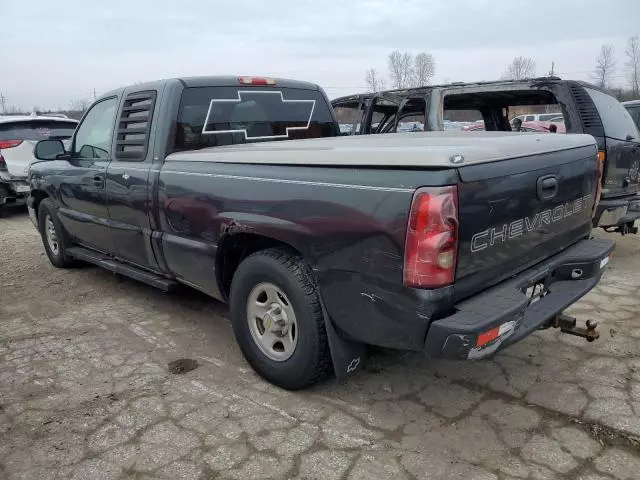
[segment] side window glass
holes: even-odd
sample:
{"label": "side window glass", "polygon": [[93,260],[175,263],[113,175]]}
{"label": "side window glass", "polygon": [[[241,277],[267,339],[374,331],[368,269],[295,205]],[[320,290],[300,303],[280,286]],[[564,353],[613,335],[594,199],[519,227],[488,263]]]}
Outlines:
{"label": "side window glass", "polygon": [[341,104],[337,104],[333,107],[339,124],[341,135],[350,135],[356,133],[358,130],[364,110],[364,104],[359,110],[360,100]]}
{"label": "side window glass", "polygon": [[73,150],[73,156],[77,158],[105,159],[110,157],[110,152],[117,105],[117,98],[110,98],[94,105],[89,111],[78,128],[75,136]]}
{"label": "side window glass", "polygon": [[587,91],[596,106],[604,127],[605,135],[608,137],[624,141],[629,136],[637,141],[639,136],[638,130],[631,116],[618,100],[608,94],[588,88]]}
{"label": "side window glass", "polygon": [[632,106],[634,107],[629,107],[628,110],[636,124],[640,129],[640,106]]}

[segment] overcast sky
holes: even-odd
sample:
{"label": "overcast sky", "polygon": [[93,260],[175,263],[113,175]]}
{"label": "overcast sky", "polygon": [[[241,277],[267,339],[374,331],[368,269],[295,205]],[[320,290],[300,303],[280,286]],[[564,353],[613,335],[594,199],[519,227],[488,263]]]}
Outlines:
{"label": "overcast sky", "polygon": [[566,78],[588,79],[602,43],[614,44],[617,56],[616,83],[624,83],[624,49],[628,37],[640,33],[640,0],[509,0],[340,0],[308,1],[286,0],[0,0],[0,91],[6,98],[6,104],[30,109],[36,105],[44,108],[67,107],[72,100],[88,99],[107,90],[134,82],[176,76],[228,74],[248,74],[286,77],[317,82],[333,97],[365,90],[365,71],[372,67],[387,76],[387,54],[393,50],[432,53],[436,61],[436,82],[498,79],[515,55],[531,56],[536,62],[538,75],[546,74],[555,60],[557,73]]}

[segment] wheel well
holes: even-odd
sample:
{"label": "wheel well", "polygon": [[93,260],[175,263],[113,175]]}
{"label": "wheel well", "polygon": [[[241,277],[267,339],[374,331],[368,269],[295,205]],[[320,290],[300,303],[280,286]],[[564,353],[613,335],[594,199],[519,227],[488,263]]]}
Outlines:
{"label": "wheel well", "polygon": [[229,293],[233,276],[240,263],[247,257],[253,253],[271,248],[284,248],[300,256],[300,252],[287,243],[272,238],[254,234],[238,233],[226,237],[221,244],[217,251],[216,270],[218,273],[218,280],[222,293],[228,298]]}
{"label": "wheel well", "polygon": [[43,199],[48,197],[47,193],[41,190],[33,190],[30,194],[33,199],[33,205],[32,205],[35,212],[36,217],[37,219],[38,214],[39,206],[41,202]]}

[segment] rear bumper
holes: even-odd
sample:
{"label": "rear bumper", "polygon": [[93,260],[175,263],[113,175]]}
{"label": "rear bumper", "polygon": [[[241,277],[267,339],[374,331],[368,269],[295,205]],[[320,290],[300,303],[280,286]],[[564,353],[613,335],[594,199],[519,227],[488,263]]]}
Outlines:
{"label": "rear bumper", "polygon": [[[552,318],[586,294],[599,282],[610,254],[615,245],[612,240],[590,239],[583,241],[507,281],[455,306],[455,314],[446,318],[433,321],[428,330],[424,348],[428,356],[453,359],[475,359],[485,357],[522,339],[534,331],[548,324]],[[543,281],[549,293],[531,305],[524,292],[527,288]],[[483,333],[499,327],[500,337],[477,348],[478,337]]]}
{"label": "rear bumper", "polygon": [[637,220],[640,216],[640,196],[635,195],[625,197],[608,199],[601,199],[596,209],[596,213],[594,217],[594,225],[600,227],[613,227]]}
{"label": "rear bumper", "polygon": [[0,177],[0,205],[25,205],[28,195],[28,191],[19,192],[18,190],[27,186],[28,185],[25,181],[12,179],[13,180],[7,180]]}

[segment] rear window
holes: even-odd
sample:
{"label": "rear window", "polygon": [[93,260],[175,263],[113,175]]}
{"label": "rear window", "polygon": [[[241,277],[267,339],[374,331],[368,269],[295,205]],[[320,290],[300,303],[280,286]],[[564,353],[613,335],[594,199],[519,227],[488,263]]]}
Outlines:
{"label": "rear window", "polygon": [[199,87],[186,89],[183,93],[178,116],[174,151],[266,141],[326,137],[339,135],[339,129],[333,119],[328,103],[319,91],[300,89],[260,89],[229,87]]}
{"label": "rear window", "polygon": [[20,121],[4,123],[0,123],[0,140],[29,140],[36,141],[48,139],[54,137],[61,137],[66,138],[71,137],[76,127],[77,123],[73,122],[56,120],[33,120],[29,121]]}
{"label": "rear window", "polygon": [[639,139],[638,129],[630,115],[620,102],[610,95],[588,88],[586,90],[593,101],[597,109],[604,127],[605,135],[614,139],[623,140],[630,136],[637,140]]}

